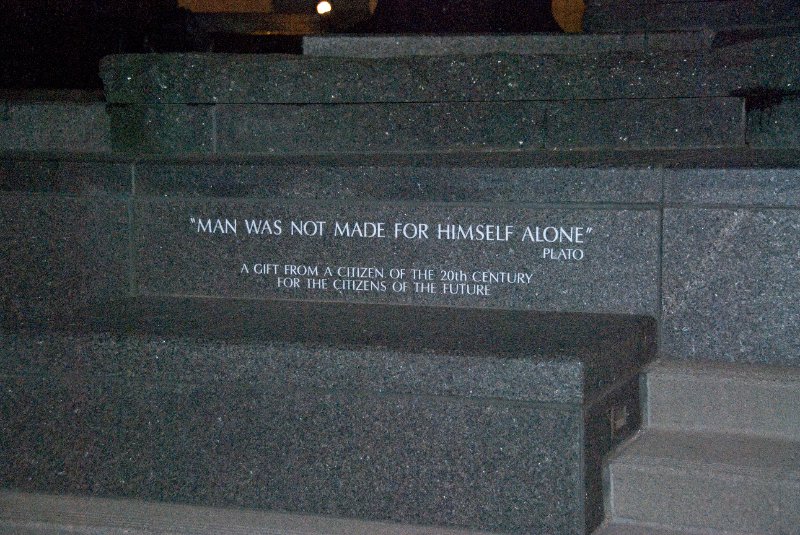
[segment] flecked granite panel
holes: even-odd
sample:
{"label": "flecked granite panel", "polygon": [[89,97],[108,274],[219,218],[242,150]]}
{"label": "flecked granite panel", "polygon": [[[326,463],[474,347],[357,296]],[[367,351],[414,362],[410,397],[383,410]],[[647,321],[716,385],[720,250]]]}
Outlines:
{"label": "flecked granite panel", "polygon": [[580,34],[562,35],[558,34],[502,35],[386,35],[312,35],[303,37],[303,55],[310,56],[381,58],[407,56],[436,55],[481,55],[502,53],[515,54],[554,54],[571,55],[585,53],[600,53],[616,51],[673,50],[695,50],[710,47],[713,37],[713,33],[700,31],[651,34],[606,34],[602,35]]}
{"label": "flecked granite panel", "polygon": [[[136,164],[137,193],[147,196],[178,197],[244,197],[254,199],[277,198],[324,201],[333,199],[364,201],[509,203],[510,199],[518,203],[558,204],[571,203],[653,204],[660,201],[662,169],[639,164],[615,167],[594,163],[578,168],[574,160],[566,165],[547,160],[538,162],[518,152],[512,160],[497,154],[482,154],[480,160],[470,161],[454,155],[443,161],[418,156],[414,161],[397,158],[384,162],[372,158],[321,160],[315,164],[309,160],[245,161],[172,162],[146,161]],[[548,152],[548,158],[559,156]]]}
{"label": "flecked granite panel", "polygon": [[[230,302],[165,300],[145,303],[127,329],[148,334],[55,334],[51,332],[3,332],[0,380],[3,384],[1,443],[9,446],[0,473],[1,484],[29,491],[136,497],[149,500],[290,510],[354,517],[521,532],[585,533],[584,507],[598,508],[596,493],[583,505],[584,456],[593,454],[585,471],[599,478],[598,458],[623,437],[604,431],[601,439],[584,443],[582,427],[595,421],[582,407],[606,407],[611,401],[637,407],[636,393],[622,388],[653,355],[654,322],[643,318],[393,307],[274,303],[269,307],[248,301],[228,309],[244,316],[260,311],[258,330],[252,323],[243,332],[273,340],[228,339],[237,320],[220,308]],[[189,335],[180,337],[158,333],[152,324]],[[207,339],[212,324],[223,338]]]}
{"label": "flecked granite panel", "polygon": [[666,209],[664,225],[664,288],[662,340],[664,355],[680,358],[756,362],[797,366],[800,353],[800,278],[796,277],[800,269],[800,214],[797,210],[743,209]]}
{"label": "flecked granite panel", "polygon": [[104,103],[68,102],[21,102],[13,101],[0,102],[0,150],[9,151],[68,151],[82,153],[100,153],[110,151],[109,121]]}
{"label": "flecked granite panel", "polygon": [[581,502],[576,499],[580,474],[580,410],[493,402],[474,403],[464,399],[334,393],[303,390],[265,390],[246,384],[216,384],[206,388],[140,384],[127,380],[98,380],[87,383],[29,378],[19,381],[2,403],[4,443],[15,445],[2,468],[2,483],[27,491],[73,492],[217,506],[241,506],[439,525],[480,526],[504,531],[582,533]]}
{"label": "flecked granite panel", "polygon": [[775,95],[774,102],[764,104],[748,111],[747,139],[750,146],[773,147],[800,147],[800,98],[796,97],[790,98],[781,98]]}
{"label": "flecked granite panel", "polygon": [[669,205],[727,205],[796,208],[800,208],[800,168],[761,168],[753,167],[738,169],[733,168],[681,169],[672,169],[664,170],[664,192],[665,202]]}
{"label": "flecked granite panel", "polygon": [[[290,384],[320,388],[507,399],[511,401],[576,402],[601,396],[608,388],[627,379],[651,357],[653,321],[641,317],[395,306],[163,298],[134,300],[105,328],[115,332],[139,332],[143,338],[92,337],[68,335],[49,337],[5,335],[4,347],[8,357],[0,363],[2,373],[15,374],[27,369],[41,373],[76,367],[93,375],[139,377],[166,382],[177,379],[200,384],[215,380],[242,381],[273,387]],[[176,342],[146,338],[150,335],[168,337]]]}
{"label": "flecked granite panel", "polygon": [[90,196],[106,194],[124,196],[132,191],[132,173],[131,164],[115,160],[82,159],[78,157],[63,157],[37,158],[21,155],[13,157],[0,158],[0,191],[27,193],[53,193]]}
{"label": "flecked granite panel", "polygon": [[[135,201],[135,230],[134,243],[136,292],[140,295],[189,295],[217,297],[300,299],[440,305],[569,311],[652,314],[657,310],[658,240],[658,211],[650,209],[532,208],[516,205],[506,206],[380,203],[287,202],[228,199],[186,199],[140,198]],[[385,238],[336,236],[336,227],[359,222],[384,223]],[[489,225],[497,240],[456,239],[453,225],[470,226]],[[553,239],[555,227],[562,227],[585,243],[535,243],[537,225]],[[236,222],[237,233],[205,232],[209,219]],[[269,220],[273,235],[265,231],[248,235],[246,220]],[[318,235],[301,235],[292,228],[302,220],[308,234],[316,226]],[[427,240],[421,232],[413,238],[411,232],[424,227],[405,224],[428,225]],[[375,272],[339,271],[346,267],[376,268]],[[322,287],[311,287],[309,279],[325,279]],[[491,279],[499,272],[513,274],[501,279]],[[282,233],[277,236],[277,220],[281,222]]]}
{"label": "flecked granite panel", "polygon": [[117,55],[104,58],[100,66],[109,103],[199,103],[278,103],[459,102],[480,101],[696,97],[727,96],[761,90],[784,90],[795,88],[800,81],[800,42],[790,36],[748,42],[703,52],[681,52],[615,53],[568,56],[550,55],[535,56],[502,54],[479,56],[452,56],[376,59],[214,54]]}
{"label": "flecked granite panel", "polygon": [[0,275],[0,322],[26,325],[64,324],[83,316],[101,317],[109,300],[122,298],[129,293],[128,222],[128,205],[126,201],[106,195],[72,197],[50,194],[26,194],[17,192],[0,194],[0,253],[6,266]]}

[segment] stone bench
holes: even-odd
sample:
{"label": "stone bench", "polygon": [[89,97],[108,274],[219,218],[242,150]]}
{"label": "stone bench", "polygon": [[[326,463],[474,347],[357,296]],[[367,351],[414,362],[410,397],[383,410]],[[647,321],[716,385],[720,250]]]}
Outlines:
{"label": "stone bench", "polygon": [[655,321],[635,316],[542,313],[425,307],[160,298],[132,301],[106,332],[5,331],[0,369],[5,391],[0,408],[7,454],[0,473],[1,486],[32,492],[122,497],[209,506],[234,506],[496,531],[548,533],[587,533],[602,520],[602,458],[639,425],[638,372],[654,353]]}

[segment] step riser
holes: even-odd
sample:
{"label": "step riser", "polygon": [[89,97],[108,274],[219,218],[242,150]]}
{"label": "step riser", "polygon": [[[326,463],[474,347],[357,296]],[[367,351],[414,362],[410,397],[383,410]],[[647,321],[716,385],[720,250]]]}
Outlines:
{"label": "step riser", "polygon": [[715,432],[741,433],[795,440],[800,440],[800,382],[790,384],[753,378],[726,378],[722,376],[649,373],[646,380],[647,404],[647,427]]}
{"label": "step riser", "polygon": [[664,98],[681,97],[726,97],[744,90],[790,90],[797,88],[800,66],[795,59],[800,51],[797,38],[782,37],[700,52],[619,53],[574,55],[511,55],[419,57],[378,59],[322,57],[278,58],[262,55],[194,54],[134,55],[108,56],[100,65],[107,101],[116,104],[176,104],[253,103],[310,104],[332,103],[489,102],[582,99]]}
{"label": "step riser", "polygon": [[[99,153],[112,151],[110,118],[114,125],[115,149],[122,152],[171,153],[316,153],[421,151],[570,149],[575,148],[633,148],[741,145],[741,126],[726,106],[681,104],[654,106],[638,101],[610,101],[604,104],[574,103],[567,104],[505,103],[473,105],[393,105],[353,106],[348,118],[359,126],[342,135],[347,125],[337,126],[342,107],[279,107],[238,105],[220,106],[111,107],[110,116],[104,104],[14,104],[7,107],[5,121],[0,120],[0,150],[21,151],[66,151],[78,153]],[[800,99],[790,98],[747,111],[744,141],[748,147],[765,148],[800,147]],[[705,125],[687,130],[682,118],[688,116]],[[588,125],[602,125],[596,130],[586,131]],[[300,130],[302,126],[312,124],[314,128]],[[727,120],[714,113],[728,114]],[[609,118],[624,118],[612,123]]]}
{"label": "step riser", "polygon": [[502,53],[535,55],[542,54],[557,54],[561,55],[592,54],[615,52],[637,52],[667,50],[702,50],[711,47],[713,32],[675,32],[652,35],[644,34],[615,34],[603,35],[573,34],[568,36],[543,34],[519,35],[504,35],[434,36],[423,35],[405,36],[401,35],[383,36],[304,36],[303,41],[303,52],[304,56],[380,58],[415,56],[481,55]]}
{"label": "step riser", "polygon": [[321,154],[449,151],[507,151],[543,149],[736,147],[745,145],[744,100],[736,98],[690,99],[441,104],[394,104],[333,106],[325,105],[291,106],[258,105],[172,106],[115,106],[110,108],[113,148],[122,152],[183,153],[212,153]]}
{"label": "step riser", "polygon": [[782,535],[796,533],[800,522],[800,486],[731,476],[727,477],[695,471],[660,470],[649,467],[637,467],[611,464],[612,517],[616,520],[653,523],[688,528],[707,528],[740,532]]}

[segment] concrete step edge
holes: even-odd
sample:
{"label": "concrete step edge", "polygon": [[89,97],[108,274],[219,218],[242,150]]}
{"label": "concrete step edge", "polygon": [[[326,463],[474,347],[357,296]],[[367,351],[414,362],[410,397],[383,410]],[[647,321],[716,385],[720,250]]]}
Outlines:
{"label": "concrete step edge", "polygon": [[23,533],[48,535],[58,533],[95,534],[110,535],[120,533],[140,535],[394,535],[477,535],[483,532],[449,528],[419,526],[295,513],[146,502],[138,500],[49,495],[0,490],[0,534]]}
{"label": "concrete step edge", "polygon": [[612,477],[614,466],[627,466],[653,472],[665,470],[676,473],[692,474],[699,479],[771,480],[800,486],[800,441],[740,434],[703,432],[649,428],[640,432],[620,447],[608,461]]}
{"label": "concrete step edge", "polygon": [[593,532],[592,535],[759,535],[751,532],[725,531],[708,528],[699,528],[677,527],[652,523],[630,521],[625,519],[616,519],[612,520],[608,520]]}
{"label": "concrete step edge", "polygon": [[644,372],[649,375],[661,375],[692,376],[722,380],[744,380],[751,381],[755,380],[800,385],[800,368],[773,366],[761,364],[751,364],[704,361],[693,361],[662,358],[651,363]]}

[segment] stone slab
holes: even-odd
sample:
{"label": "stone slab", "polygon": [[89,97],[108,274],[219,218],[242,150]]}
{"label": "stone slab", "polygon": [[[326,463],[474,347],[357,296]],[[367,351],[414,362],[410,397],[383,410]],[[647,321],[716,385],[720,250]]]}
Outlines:
{"label": "stone slab", "polygon": [[791,90],[800,84],[800,44],[794,36],[752,41],[709,51],[624,52],[567,56],[498,54],[477,56],[443,56],[370,59],[362,58],[210,54],[117,55],[103,58],[101,72],[108,101],[115,104],[222,103],[282,103],[286,104],[514,101],[536,100],[652,98],[729,96],[735,92],[762,90]]}
{"label": "stone slab", "polygon": [[134,533],[138,535],[160,535],[164,533],[179,535],[231,535],[245,533],[252,535],[480,535],[481,532],[404,524],[382,523],[343,518],[258,511],[230,508],[214,508],[138,501],[22,493],[10,491],[0,491],[0,532],[4,535],[118,535]]}
{"label": "stone slab", "polygon": [[[653,322],[638,317],[564,314],[389,306],[162,298],[130,300],[128,313],[115,324],[106,325],[104,331],[141,333],[144,337],[119,339],[110,336],[5,334],[4,347],[7,357],[0,365],[0,373],[13,375],[28,373],[46,376],[48,371],[64,373],[77,366],[92,376],[143,377],[168,384],[179,376],[186,383],[203,384],[217,380],[257,384],[268,391],[294,384],[316,389],[361,390],[407,394],[499,399],[522,402],[590,404],[607,393],[607,389],[631,378],[653,351]],[[153,335],[172,339],[169,344],[152,340]],[[166,351],[171,358],[158,358]]]}
{"label": "stone slab", "polygon": [[744,434],[800,441],[800,415],[796,409],[800,404],[800,370],[791,368],[720,363],[694,363],[683,361],[662,361],[647,369],[646,384],[647,426],[651,428]]}
{"label": "stone slab", "polygon": [[548,106],[546,148],[557,150],[562,149],[607,147],[637,147],[641,148],[739,146],[744,145],[744,101],[733,98],[708,99],[624,100],[596,101],[569,101],[553,103]]}
{"label": "stone slab", "polygon": [[109,123],[104,103],[68,102],[32,102],[6,101],[0,103],[0,151],[52,152],[57,151],[66,151],[82,153],[106,152],[110,150]]}
{"label": "stone slab", "polygon": [[800,300],[800,285],[796,274],[800,268],[797,253],[800,235],[800,214],[795,210],[773,209],[676,209],[665,209],[663,257],[663,354],[680,358],[756,362],[796,366],[800,348],[800,318],[797,304]]}
{"label": "stone slab", "polygon": [[[625,209],[542,208],[517,206],[375,203],[260,201],[232,199],[186,199],[138,198],[134,204],[134,242],[136,294],[144,296],[191,296],[447,305],[561,311],[584,311],[652,314],[657,310],[658,238],[659,215],[656,210],[632,207]],[[379,228],[381,237],[370,238],[363,230]],[[543,240],[563,240],[557,248]],[[257,219],[259,229],[246,230]]]}
{"label": "stone slab", "polygon": [[[358,203],[373,201],[475,203],[507,203],[510,198],[519,203],[544,204],[587,203],[634,205],[660,203],[663,169],[647,165],[656,159],[654,155],[636,161],[632,150],[613,158],[588,161],[581,165],[581,154],[548,151],[539,153],[423,155],[374,155],[345,158],[315,157],[286,157],[263,159],[164,162],[159,160],[142,161],[135,164],[137,194],[175,198],[221,197],[263,199],[280,198],[311,201],[348,200]],[[790,192],[796,173],[786,172],[781,183]],[[625,164],[619,166],[609,165],[612,160]]]}
{"label": "stone slab", "polygon": [[800,446],[797,442],[723,434],[687,433],[647,430],[640,434],[611,461],[610,470],[614,518],[687,528],[771,534],[793,533],[800,524],[800,474],[797,469],[800,458]]}
{"label": "stone slab", "polygon": [[800,97],[796,97],[778,99],[773,103],[748,111],[747,120],[747,140],[749,145],[767,147],[800,147]]}
{"label": "stone slab", "polygon": [[210,106],[198,105],[173,105],[171,106],[109,106],[108,111],[111,128],[111,143],[114,151],[120,152],[193,153],[213,153],[215,149],[214,109]]}
{"label": "stone slab", "polygon": [[703,169],[669,169],[664,171],[664,202],[670,205],[696,205],[737,206],[795,208],[800,208],[800,169],[788,167],[763,168],[753,167],[720,169],[711,167]]}
{"label": "stone slab", "polygon": [[608,521],[595,531],[592,535],[697,535],[697,531],[673,528],[644,523],[632,523],[623,521],[618,522]]}
{"label": "stone slab", "polygon": [[10,192],[0,194],[0,251],[6,267],[0,276],[0,294],[2,301],[0,321],[4,324],[29,325],[68,324],[81,316],[103,317],[110,300],[122,298],[129,293],[128,224],[128,203],[124,200],[104,195],[75,197],[52,194],[33,194]]}
{"label": "stone slab", "polygon": [[476,55],[497,54],[580,54],[619,51],[677,50],[697,50],[710,47],[713,39],[713,33],[700,31],[650,34],[607,34],[603,35],[577,34],[566,36],[553,34],[509,35],[345,35],[309,35],[303,37],[303,55],[310,56],[381,58],[408,56]]}
{"label": "stone slab", "polygon": [[589,3],[584,18],[584,30],[592,32],[607,32],[634,31],[638,32],[683,30],[722,29],[788,24],[796,25],[800,17],[800,6],[792,0],[728,0],[684,2],[657,2],[627,1],[623,0],[614,2],[597,1]]}
{"label": "stone slab", "polygon": [[[593,100],[589,101],[476,103],[307,105],[237,105],[225,104],[213,106],[115,106],[112,115],[113,132],[136,130],[136,134],[124,139],[114,136],[115,149],[121,151],[167,153],[191,153],[213,151],[222,154],[252,153],[289,154],[393,153],[445,151],[501,151],[614,147],[692,147],[743,146],[745,127],[743,112],[744,100],[740,98],[709,99]],[[138,118],[160,116],[164,123],[175,127],[179,140],[159,126]],[[203,119],[187,123],[183,117],[200,109]]]}
{"label": "stone slab", "polygon": [[[653,355],[654,322],[630,317],[560,316],[391,307],[295,306],[260,307],[274,327],[260,331],[262,338],[307,331],[316,343],[214,340],[156,335],[61,335],[50,333],[5,333],[0,379],[7,394],[0,402],[4,423],[0,431],[10,451],[0,471],[3,486],[29,491],[135,497],[147,500],[299,511],[369,519],[521,532],[585,533],[601,498],[590,491],[584,509],[584,472],[599,480],[600,458],[633,431],[638,419],[635,372]],[[623,427],[606,430],[608,410],[627,414]],[[532,401],[530,386],[538,383],[548,402]],[[381,332],[401,345],[400,350],[384,346]],[[181,310],[202,311],[202,302]]]}
{"label": "stone slab", "polygon": [[111,159],[107,160],[56,157],[50,158],[36,158],[20,155],[16,157],[0,158],[0,191],[26,193],[55,193],[67,195],[82,195],[86,196],[107,195],[123,196],[132,192],[132,164]]}

